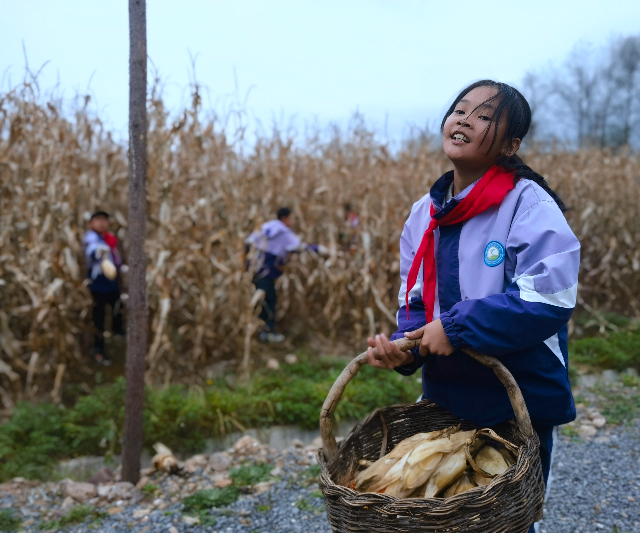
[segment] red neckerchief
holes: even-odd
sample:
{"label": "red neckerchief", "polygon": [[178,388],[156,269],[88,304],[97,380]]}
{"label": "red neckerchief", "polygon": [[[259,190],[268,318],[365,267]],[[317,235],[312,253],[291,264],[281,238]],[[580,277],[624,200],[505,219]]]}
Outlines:
{"label": "red neckerchief", "polygon": [[112,233],[108,232],[104,232],[103,239],[105,242],[112,250],[117,249],[118,241],[117,237]]}
{"label": "red neckerchief", "polygon": [[114,234],[106,231],[102,237],[105,242],[109,247],[111,249],[111,253],[116,267],[119,268],[122,263],[122,261],[118,251],[118,238]]}
{"label": "red neckerchief", "polygon": [[447,214],[438,219],[433,218],[436,212],[432,202],[431,207],[431,221],[424,234],[411,266],[407,279],[407,286],[405,298],[407,311],[407,317],[409,317],[409,293],[416,283],[421,263],[423,265],[423,299],[427,323],[432,322],[435,299],[436,277],[436,268],[434,254],[434,239],[433,232],[438,226],[456,224],[472,218],[490,208],[500,204],[508,192],[514,188],[514,172],[508,172],[501,167],[493,165],[475,185],[466,197]]}

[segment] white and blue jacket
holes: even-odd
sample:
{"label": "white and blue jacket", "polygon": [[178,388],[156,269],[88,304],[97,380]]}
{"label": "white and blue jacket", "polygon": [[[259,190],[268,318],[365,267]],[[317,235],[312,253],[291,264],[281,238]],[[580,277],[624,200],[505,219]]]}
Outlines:
{"label": "white and blue jacket", "polygon": [[[422,367],[423,395],[461,418],[485,426],[493,426],[514,416],[505,388],[490,369],[463,353],[459,348],[470,347],[481,353],[496,356],[512,373],[522,392],[534,424],[555,425],[567,423],[575,418],[575,407],[568,379],[567,324],[576,303],[580,245],[553,199],[536,183],[522,178],[500,204],[463,223],[439,227],[434,231],[437,278],[434,319],[440,318],[451,345],[458,350],[450,356],[420,356],[416,348],[414,362],[395,370],[409,376]],[[468,194],[475,184],[471,185],[445,204],[445,195],[453,180],[453,170],[442,176],[431,189],[430,193],[414,204],[401,236],[401,286],[399,295],[398,330],[391,338],[395,339],[426,324],[422,293],[422,269],[409,296],[410,316],[408,320],[405,299],[407,275],[424,233],[430,222],[430,205],[435,205],[436,217],[445,215]]]}

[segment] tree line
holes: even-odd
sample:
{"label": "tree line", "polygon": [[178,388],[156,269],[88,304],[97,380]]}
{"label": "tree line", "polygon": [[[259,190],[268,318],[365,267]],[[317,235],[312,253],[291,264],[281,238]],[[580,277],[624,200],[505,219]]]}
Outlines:
{"label": "tree line", "polygon": [[576,45],[563,64],[542,70],[527,72],[521,88],[532,106],[533,120],[529,135],[530,141],[540,144],[568,144],[574,148],[605,147],[618,149],[624,146],[640,148],[640,35],[612,38],[606,46],[598,48],[585,44]]}

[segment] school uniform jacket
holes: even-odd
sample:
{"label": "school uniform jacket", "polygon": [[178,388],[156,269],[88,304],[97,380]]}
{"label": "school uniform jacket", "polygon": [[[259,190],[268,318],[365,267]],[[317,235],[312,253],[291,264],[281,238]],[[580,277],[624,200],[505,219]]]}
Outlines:
{"label": "school uniform jacket", "polygon": [[[449,356],[422,356],[414,349],[415,362],[395,370],[404,375],[411,375],[422,367],[423,395],[461,418],[483,426],[491,426],[514,417],[506,391],[493,372],[461,351],[462,347],[470,347],[481,353],[496,356],[512,373],[522,392],[534,424],[555,425],[567,423],[575,418],[575,407],[568,379],[567,324],[576,303],[580,245],[553,199],[536,183],[522,178],[500,204],[463,223],[438,227],[434,233],[434,249],[437,273],[434,319],[440,318],[449,340],[456,352]],[[453,171],[442,176],[433,186],[430,193],[414,204],[401,236],[401,288],[399,294],[398,330],[391,338],[395,339],[426,324],[422,292],[422,268],[409,296],[409,319],[405,302],[407,275],[425,230],[429,225],[431,203],[436,209],[435,217],[442,216],[455,207],[473,188],[474,183],[445,204],[445,195],[453,180]]]}

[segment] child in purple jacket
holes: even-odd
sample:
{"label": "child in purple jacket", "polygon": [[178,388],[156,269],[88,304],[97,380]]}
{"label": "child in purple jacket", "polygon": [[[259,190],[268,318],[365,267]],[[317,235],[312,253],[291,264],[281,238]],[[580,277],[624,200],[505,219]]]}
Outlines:
{"label": "child in purple jacket", "polygon": [[[567,324],[576,303],[580,245],[563,216],[564,205],[539,174],[527,167],[516,153],[531,124],[531,109],[521,93],[506,84],[486,80],[471,85],[458,95],[442,121],[443,149],[454,168],[436,181],[429,192],[414,205],[400,238],[401,280],[397,331],[389,340],[382,334],[369,339],[368,360],[372,367],[393,368],[402,375],[422,372],[423,395],[462,419],[484,427],[500,424],[514,416],[505,388],[491,370],[463,353],[462,347],[497,357],[510,371],[521,389],[539,440],[544,479],[548,487],[555,427],[575,419],[575,408],[568,377]],[[389,341],[402,336],[422,340],[419,348],[404,353]]]}

